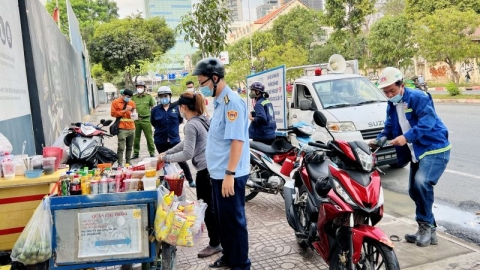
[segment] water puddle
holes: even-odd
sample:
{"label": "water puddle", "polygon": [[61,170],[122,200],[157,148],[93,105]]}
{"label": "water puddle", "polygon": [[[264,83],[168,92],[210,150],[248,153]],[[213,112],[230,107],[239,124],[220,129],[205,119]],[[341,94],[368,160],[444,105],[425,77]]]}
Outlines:
{"label": "water puddle", "polygon": [[434,204],[433,212],[436,220],[440,223],[443,221],[447,221],[452,223],[461,225],[461,226],[480,231],[480,216],[473,213],[461,210],[448,206],[444,205]]}

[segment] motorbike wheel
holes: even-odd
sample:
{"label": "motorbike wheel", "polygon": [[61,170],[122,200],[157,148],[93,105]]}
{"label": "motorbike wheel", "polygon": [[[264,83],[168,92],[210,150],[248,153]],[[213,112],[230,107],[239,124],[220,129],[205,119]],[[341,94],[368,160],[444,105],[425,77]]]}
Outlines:
{"label": "motorbike wheel", "polygon": [[[364,239],[362,246],[361,257],[360,261],[355,265],[355,269],[373,269],[396,270],[400,269],[399,263],[395,253],[393,249],[380,242],[370,239]],[[337,247],[332,255],[329,268],[331,270],[344,270],[349,269],[348,265],[342,264],[340,257],[343,253],[347,255],[348,251],[343,252],[339,246]]]}
{"label": "motorbike wheel", "polygon": [[[308,191],[305,185],[302,185],[299,189],[299,196],[300,200],[298,204],[294,205],[295,213],[296,213],[300,228],[301,231],[298,233],[306,234],[309,227],[309,222],[307,219],[307,205]],[[299,246],[303,249],[307,249],[309,245],[306,239],[296,236],[296,241]]]}

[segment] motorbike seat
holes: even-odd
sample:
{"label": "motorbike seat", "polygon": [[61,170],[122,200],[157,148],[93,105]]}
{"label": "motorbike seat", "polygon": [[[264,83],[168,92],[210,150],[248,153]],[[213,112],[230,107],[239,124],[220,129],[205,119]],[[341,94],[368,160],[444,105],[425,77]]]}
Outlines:
{"label": "motorbike seat", "polygon": [[311,180],[315,182],[322,179],[327,178],[328,178],[329,174],[328,173],[328,168],[329,160],[327,160],[321,163],[308,163],[306,166],[307,171],[309,176]]}
{"label": "motorbike seat", "polygon": [[260,151],[265,154],[269,155],[273,155],[277,153],[277,151],[270,145],[265,144],[260,142],[250,141],[250,147],[253,149]]}

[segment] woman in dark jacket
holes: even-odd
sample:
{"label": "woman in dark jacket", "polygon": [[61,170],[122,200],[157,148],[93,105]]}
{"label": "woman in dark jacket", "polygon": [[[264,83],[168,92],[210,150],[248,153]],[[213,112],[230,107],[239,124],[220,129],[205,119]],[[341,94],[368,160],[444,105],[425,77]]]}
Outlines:
{"label": "woman in dark jacket", "polygon": [[271,145],[275,140],[276,123],[274,111],[272,103],[268,100],[269,94],[265,92],[265,88],[263,84],[259,82],[254,82],[250,87],[250,92],[249,96],[255,101],[254,110],[250,113],[249,118],[251,121],[249,128],[249,137],[254,141],[256,141]]}

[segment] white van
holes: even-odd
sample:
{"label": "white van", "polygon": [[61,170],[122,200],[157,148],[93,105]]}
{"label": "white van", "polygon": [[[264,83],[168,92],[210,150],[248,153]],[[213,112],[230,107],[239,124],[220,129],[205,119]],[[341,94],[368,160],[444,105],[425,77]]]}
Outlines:
{"label": "white van", "polygon": [[[383,128],[386,115],[387,100],[383,93],[365,77],[355,74],[336,73],[322,75],[320,71],[316,76],[304,76],[295,80],[288,112],[288,125],[303,121],[315,125],[313,121],[313,112],[318,109],[325,115],[328,121],[327,127],[336,139],[348,141],[362,140],[369,141],[376,138]],[[397,167],[396,151],[392,146],[380,149],[377,153],[378,165],[389,165]],[[325,130],[318,127],[312,137],[316,141],[326,142],[331,138]],[[294,133],[289,139],[296,145]]]}

